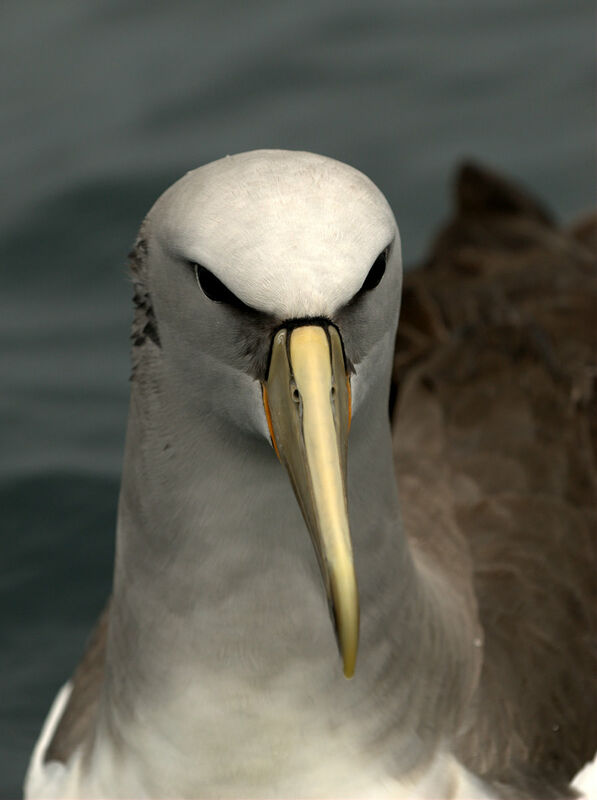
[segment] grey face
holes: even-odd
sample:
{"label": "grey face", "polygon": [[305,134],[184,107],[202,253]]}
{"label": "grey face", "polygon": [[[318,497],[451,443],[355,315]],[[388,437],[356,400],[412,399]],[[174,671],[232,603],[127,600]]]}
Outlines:
{"label": "grey face", "polygon": [[190,173],[169,189],[155,204],[145,224],[148,251],[145,284],[151,297],[161,344],[170,365],[177,364],[192,392],[196,389],[192,366],[208,360],[258,381],[265,378],[273,333],[286,321],[298,318],[323,318],[332,321],[341,332],[348,361],[356,368],[397,320],[401,279],[400,249],[395,221],[383,195],[365,176],[348,166],[313,154],[276,151],[260,151],[220,160]]}

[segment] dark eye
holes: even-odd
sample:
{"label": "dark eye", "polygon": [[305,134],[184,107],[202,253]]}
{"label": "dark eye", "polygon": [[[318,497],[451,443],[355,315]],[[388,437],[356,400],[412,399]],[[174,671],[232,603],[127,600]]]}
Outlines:
{"label": "dark eye", "polygon": [[219,302],[237,308],[248,309],[248,306],[237,297],[211,272],[206,268],[198,264],[193,264],[194,271],[198,285],[209,299],[215,302]]}
{"label": "dark eye", "polygon": [[377,287],[382,279],[385,272],[389,249],[390,248],[385,248],[376,259],[358,293],[359,294],[369,291]]}

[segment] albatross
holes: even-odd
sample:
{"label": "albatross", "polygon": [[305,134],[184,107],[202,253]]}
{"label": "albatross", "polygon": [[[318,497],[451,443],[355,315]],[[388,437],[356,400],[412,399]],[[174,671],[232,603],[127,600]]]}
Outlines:
{"label": "albatross", "polygon": [[[589,621],[594,545],[582,508],[567,511],[541,497],[528,516],[530,531],[517,526],[516,463],[504,457],[497,439],[488,458],[475,460],[481,439],[474,425],[486,406],[503,417],[502,436],[531,448],[527,418],[497,400],[510,381],[500,356],[454,361],[459,337],[449,336],[450,316],[432,313],[446,285],[438,268],[431,292],[416,286],[397,362],[393,356],[403,282],[398,224],[383,194],[366,176],[348,165],[311,153],[263,150],[226,157],[188,173],[158,198],[141,227],[130,261],[134,292],[131,396],[118,515],[113,591],[73,677],[57,695],[32,756],[25,787],[26,798],[238,797],[469,798],[574,796],[568,781],[596,750],[593,717],[595,648]],[[546,374],[556,374],[547,346],[536,330],[528,397]],[[536,457],[537,484],[566,468],[561,459],[545,465]],[[393,376],[400,393],[391,427],[387,403]],[[476,274],[470,247],[460,274]],[[421,354],[431,337],[439,352]]]}

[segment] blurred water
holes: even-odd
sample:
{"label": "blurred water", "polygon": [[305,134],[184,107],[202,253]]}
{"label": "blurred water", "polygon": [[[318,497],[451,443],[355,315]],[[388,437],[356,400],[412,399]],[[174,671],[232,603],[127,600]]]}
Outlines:
{"label": "blurred water", "polygon": [[456,0],[442,4],[428,0],[306,0],[295,4],[266,0],[211,2],[128,0],[5,0],[1,14],[2,212],[0,226],[0,351],[2,384],[0,430],[0,494],[2,558],[0,620],[0,791],[3,797],[17,797],[30,749],[55,691],[71,671],[90,626],[110,587],[114,520],[127,399],[130,288],[122,266],[140,220],[159,192],[186,170],[224,154],[263,146],[314,150],[350,162],[370,175],[387,194],[400,223],[407,262],[416,260],[448,206],[448,177],[459,157],[472,154],[522,179],[566,218],[595,202],[593,4],[587,0]]}

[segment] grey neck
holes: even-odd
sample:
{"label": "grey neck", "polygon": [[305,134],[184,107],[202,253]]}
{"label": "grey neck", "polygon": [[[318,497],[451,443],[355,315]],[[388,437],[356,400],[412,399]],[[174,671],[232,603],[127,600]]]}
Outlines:
{"label": "grey neck", "polygon": [[[474,625],[458,595],[435,574],[418,569],[402,530],[386,404],[387,386],[375,387],[353,422],[349,446],[348,488],[350,520],[361,605],[361,639],[355,679],[344,679],[315,555],[287,476],[266,439],[239,428],[233,432],[214,415],[194,413],[169,392],[154,363],[151,387],[141,374],[133,384],[119,515],[114,590],[101,718],[104,729],[120,740],[142,715],[160,720],[173,712],[183,687],[209,687],[210,702],[249,716],[243,736],[264,727],[253,711],[263,705],[287,716],[289,704],[297,704],[319,724],[342,725],[344,733],[381,757],[389,757],[396,771],[412,770],[454,735],[475,680]],[[204,732],[213,712],[201,700],[182,709],[190,717],[182,728]],[[169,730],[170,746],[184,748],[186,732],[177,745],[176,734]]]}

